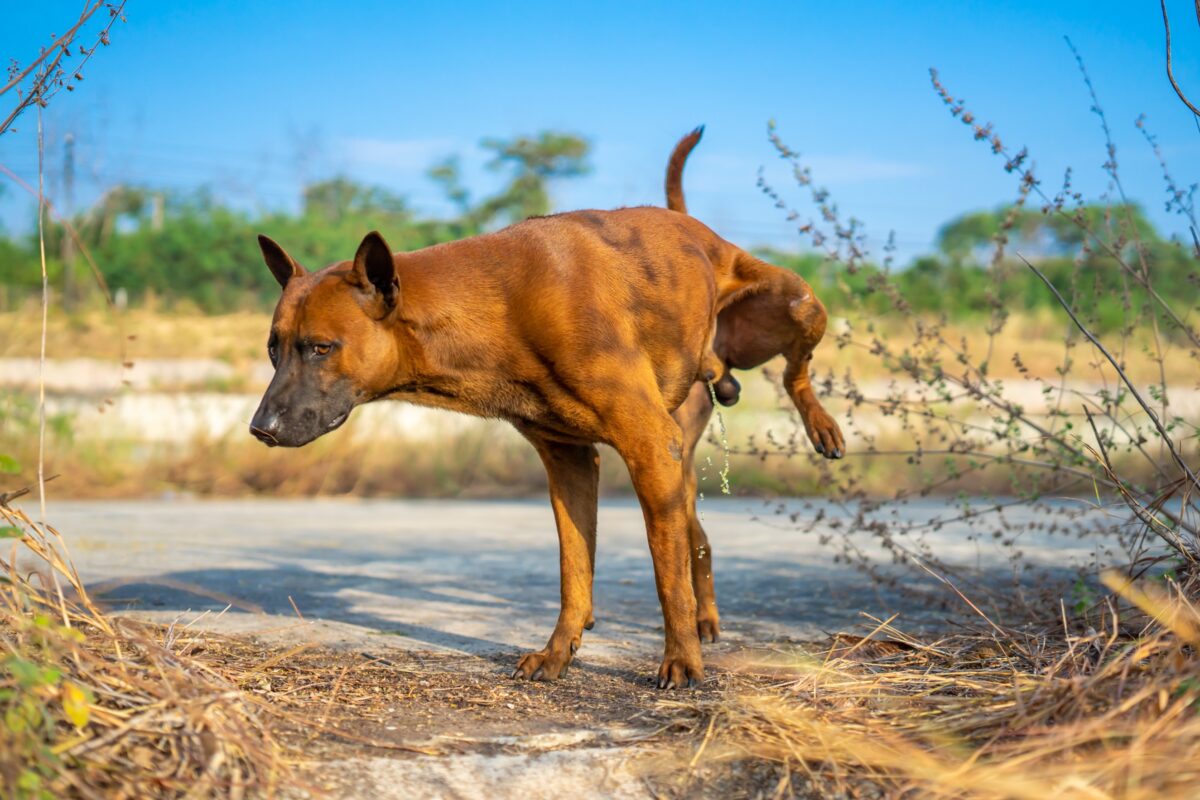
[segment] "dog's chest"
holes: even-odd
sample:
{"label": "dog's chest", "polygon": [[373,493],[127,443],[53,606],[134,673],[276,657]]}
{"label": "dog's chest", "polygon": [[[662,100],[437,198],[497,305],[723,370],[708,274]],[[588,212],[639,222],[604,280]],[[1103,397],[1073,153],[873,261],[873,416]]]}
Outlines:
{"label": "dog's chest", "polygon": [[554,386],[549,387],[535,381],[506,380],[490,382],[485,386],[468,385],[454,388],[428,388],[412,389],[396,393],[393,398],[428,407],[444,409],[479,417],[507,420],[519,429],[553,438],[575,441],[594,441],[596,434],[594,413],[573,398],[561,396]]}

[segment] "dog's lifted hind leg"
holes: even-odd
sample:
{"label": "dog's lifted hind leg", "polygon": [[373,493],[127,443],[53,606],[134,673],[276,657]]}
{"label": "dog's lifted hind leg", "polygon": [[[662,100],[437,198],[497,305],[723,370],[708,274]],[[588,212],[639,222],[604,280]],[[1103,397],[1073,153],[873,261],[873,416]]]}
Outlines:
{"label": "dog's lifted hind leg", "polygon": [[813,350],[824,336],[827,320],[826,310],[805,281],[794,273],[766,263],[746,253],[739,253],[733,274],[739,287],[736,298],[719,312],[714,351],[729,368],[752,369],[781,353],[788,362],[784,374],[785,388],[798,411],[814,448],[827,458],[841,458],[845,453],[845,441],[838,425],[824,409],[812,388],[809,373]]}
{"label": "dog's lifted hind leg", "polygon": [[824,410],[812,387],[809,373],[813,351],[823,336],[827,318],[824,306],[810,291],[806,299],[794,298],[788,302],[788,312],[797,325],[797,334],[789,351],[783,352],[787,363],[783,377],[784,385],[800,414],[808,435],[818,453],[834,459],[842,458],[846,450],[843,435],[835,420]]}

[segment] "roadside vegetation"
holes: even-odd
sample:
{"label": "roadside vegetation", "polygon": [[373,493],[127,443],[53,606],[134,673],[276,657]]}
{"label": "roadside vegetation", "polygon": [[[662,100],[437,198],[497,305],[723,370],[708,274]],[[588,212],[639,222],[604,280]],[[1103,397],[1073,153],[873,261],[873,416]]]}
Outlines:
{"label": "roadside vegetation", "polygon": [[[1132,402],[1111,364],[1080,348],[1080,336],[1026,260],[1069,295],[1091,330],[1120,341],[1121,370],[1157,397],[1173,431],[1200,422],[1200,387],[1186,383],[1166,390],[1164,376],[1184,373],[1194,365],[1190,328],[1161,316],[1139,277],[1153,275],[1154,293],[1184,317],[1200,298],[1190,244],[1163,238],[1140,210],[1118,194],[1089,200],[1071,192],[1069,174],[1059,193],[1031,202],[1041,180],[1021,178],[1017,201],[993,210],[968,212],[942,226],[935,251],[897,269],[888,251],[868,253],[861,222],[841,220],[830,198],[774,132],[776,155],[793,161],[801,189],[811,192],[812,211],[791,208],[771,186],[762,186],[808,241],[803,252],[761,251],[763,256],[805,276],[831,311],[830,329],[814,360],[816,378],[834,408],[849,416],[850,461],[834,468],[811,457],[798,422],[771,388],[781,369],[768,363],[762,382],[750,375],[744,401],[726,414],[735,487],[740,493],[897,499],[897,495],[1094,495],[1084,450],[1074,438],[1084,420],[1071,399],[1090,394],[1109,413],[1108,426],[1141,438],[1122,416]],[[46,220],[48,282],[55,301],[47,320],[47,352],[59,359],[91,358],[129,365],[156,359],[212,359],[228,367],[222,378],[156,386],[156,391],[254,395],[263,389],[264,337],[278,288],[261,263],[254,236],[261,231],[287,242],[303,263],[318,267],[351,253],[364,229],[379,228],[399,248],[410,249],[477,233],[551,208],[550,188],[588,170],[588,141],[575,135],[547,132],[484,143],[509,182],[492,196],[472,198],[453,159],[429,169],[458,213],[446,218],[421,217],[390,191],[335,178],[307,186],[298,211],[254,214],[229,207],[204,190],[182,196],[144,187],[118,187],[70,221]],[[68,476],[58,488],[70,496],[124,497],[171,492],[199,495],[506,496],[541,492],[543,472],[519,441],[491,428],[476,428],[431,453],[423,440],[396,438],[385,447],[355,435],[355,424],[300,453],[267,452],[236,430],[216,430],[164,446],[112,435],[97,443],[71,418],[57,415],[47,451],[52,472]],[[35,235],[0,241],[15,277],[0,289],[0,358],[35,358],[41,346],[39,246]],[[30,386],[1,388],[8,412],[0,423],[0,445],[29,473],[33,442],[27,437]],[[1128,478],[1152,478],[1154,462],[1136,458],[1139,446],[1110,453]],[[101,408],[125,392],[120,376],[85,391]],[[1192,214],[1191,195],[1171,182],[1170,207],[1186,216]],[[627,476],[619,467],[606,469],[606,492],[629,492]],[[725,458],[714,439],[705,458]],[[380,479],[362,479],[366,463]]]}

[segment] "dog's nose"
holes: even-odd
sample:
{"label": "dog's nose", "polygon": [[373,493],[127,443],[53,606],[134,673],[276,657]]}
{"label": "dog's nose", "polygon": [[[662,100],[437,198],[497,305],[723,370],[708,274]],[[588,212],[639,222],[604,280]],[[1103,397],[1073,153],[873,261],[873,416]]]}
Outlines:
{"label": "dog's nose", "polygon": [[277,438],[271,433],[265,430],[252,425],[251,425],[249,429],[252,435],[269,446],[274,446],[278,444]]}
{"label": "dog's nose", "polygon": [[280,426],[280,415],[276,413],[255,415],[249,427],[250,433],[258,439],[269,446],[274,446],[278,444],[277,436]]}

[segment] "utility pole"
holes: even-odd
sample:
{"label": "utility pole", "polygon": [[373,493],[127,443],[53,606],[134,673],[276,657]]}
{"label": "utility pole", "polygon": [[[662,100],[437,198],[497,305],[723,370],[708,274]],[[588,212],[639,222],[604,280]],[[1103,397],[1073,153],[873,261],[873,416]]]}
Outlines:
{"label": "utility pole", "polygon": [[[75,156],[75,135],[69,131],[64,137],[63,170],[63,195],[61,211],[64,219],[68,220],[72,218],[74,210]],[[74,272],[75,260],[75,246],[64,225],[61,232],[61,258],[63,266],[63,299],[65,307],[69,309],[75,305],[77,290]]]}

